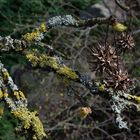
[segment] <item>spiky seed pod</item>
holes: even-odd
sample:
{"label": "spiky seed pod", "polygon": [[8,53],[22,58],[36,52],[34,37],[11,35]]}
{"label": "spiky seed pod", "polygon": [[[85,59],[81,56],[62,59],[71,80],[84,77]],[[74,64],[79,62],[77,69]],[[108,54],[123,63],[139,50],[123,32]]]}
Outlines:
{"label": "spiky seed pod", "polygon": [[117,45],[120,50],[121,51],[126,52],[124,51],[132,50],[135,46],[134,40],[132,36],[128,34],[124,33],[122,33],[118,38],[116,42]]}
{"label": "spiky seed pod", "polygon": [[128,77],[128,73],[126,71],[125,73],[120,70],[115,76],[115,89],[119,89],[126,90],[129,82],[130,81]]}
{"label": "spiky seed pod", "polygon": [[103,46],[105,45],[101,46],[100,43],[97,47],[93,48],[91,48],[91,52],[88,58],[89,65],[91,70],[94,71],[102,73],[106,72],[108,73],[112,72],[110,73],[115,73],[116,69],[117,71],[118,58],[116,54],[116,53],[115,49],[110,46],[111,45]]}
{"label": "spiky seed pod", "polygon": [[107,84],[108,82],[108,86],[113,88],[115,90],[126,90],[128,85],[130,81],[128,77],[128,73],[127,72],[123,72],[120,70],[118,71],[117,72],[117,73],[113,75],[112,74],[112,79],[108,79]]}

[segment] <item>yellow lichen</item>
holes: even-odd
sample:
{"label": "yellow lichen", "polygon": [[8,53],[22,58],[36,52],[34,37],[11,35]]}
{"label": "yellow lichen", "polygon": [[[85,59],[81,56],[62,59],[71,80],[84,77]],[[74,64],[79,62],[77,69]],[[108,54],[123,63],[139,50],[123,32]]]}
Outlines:
{"label": "yellow lichen", "polygon": [[19,92],[18,91],[14,91],[14,94],[18,100],[20,99]]}
{"label": "yellow lichen", "polygon": [[2,117],[4,113],[4,107],[0,107],[0,117]]}
{"label": "yellow lichen", "polygon": [[19,94],[22,99],[25,99],[25,96],[23,92],[21,91],[19,91]]}
{"label": "yellow lichen", "polygon": [[99,91],[103,92],[104,90],[105,92],[105,84],[100,83],[98,87]]}
{"label": "yellow lichen", "polygon": [[35,30],[30,33],[25,33],[27,34],[23,35],[23,39],[28,42],[31,42],[35,40],[38,40],[41,34],[45,32],[46,32],[47,28],[45,23],[43,23],[39,26],[41,27],[36,28]]}
{"label": "yellow lichen", "polygon": [[58,69],[58,65],[56,59],[57,58],[51,57],[46,58],[48,59],[48,66],[49,66],[54,69]]}
{"label": "yellow lichen", "polygon": [[36,40],[36,38],[38,38],[40,34],[40,31],[36,29],[36,30],[33,31],[33,32],[25,34],[23,37],[24,39],[25,40],[29,42]]}
{"label": "yellow lichen", "polygon": [[55,57],[51,57],[44,54],[40,56],[39,61],[39,66],[41,67],[48,66],[54,69],[58,69],[58,65]]}
{"label": "yellow lichen", "polygon": [[129,94],[128,99],[132,99],[135,100],[139,105],[140,103],[140,96],[130,95]]}
{"label": "yellow lichen", "polygon": [[19,100],[22,99],[26,99],[23,92],[19,91],[14,91],[14,95],[17,97],[15,98]]}
{"label": "yellow lichen", "polygon": [[137,97],[136,95],[135,99],[140,105],[140,97]]}
{"label": "yellow lichen", "polygon": [[6,71],[4,71],[3,73],[2,71],[3,77],[4,78],[2,79],[7,80],[9,76],[9,73]]}
{"label": "yellow lichen", "polygon": [[125,31],[127,28],[126,26],[120,23],[116,22],[111,26],[116,30],[116,31],[121,32]]}
{"label": "yellow lichen", "polygon": [[32,139],[37,138],[37,140],[42,140],[44,136],[45,138],[46,136],[46,134],[45,134],[43,126],[40,120],[36,115],[36,112],[32,112],[28,111],[28,109],[24,107],[17,107],[16,110],[11,111],[12,114],[17,118],[22,121],[23,127],[24,129],[28,129],[32,128],[32,129],[35,133],[33,137],[34,138]]}
{"label": "yellow lichen", "polygon": [[3,93],[1,89],[0,91],[0,98],[4,97],[3,96]]}
{"label": "yellow lichen", "polygon": [[4,92],[3,94],[4,98],[8,97],[8,93]]}
{"label": "yellow lichen", "polygon": [[61,75],[65,75],[66,77],[74,80],[78,79],[78,75],[70,68],[66,66],[62,66],[64,67],[60,67],[57,71],[57,73]]}
{"label": "yellow lichen", "polygon": [[42,23],[39,28],[39,31],[42,32],[46,32],[47,28],[45,23]]}
{"label": "yellow lichen", "polygon": [[[16,86],[10,76],[6,69],[2,69],[1,74],[2,72],[2,81],[6,81],[9,85],[10,89],[10,92],[8,92],[8,90],[7,85],[1,88],[0,91],[0,95],[1,99],[3,96],[5,100],[11,110],[11,112],[14,116],[15,117],[19,119],[22,123],[23,128],[25,129],[34,131],[34,133],[33,137],[37,139],[38,140],[42,140],[44,136],[45,138],[46,136],[46,135],[44,131],[43,125],[40,120],[38,116],[36,114],[38,113],[34,112],[30,112],[27,107],[27,101],[24,95],[24,93],[18,90],[17,90]],[[37,57],[32,54],[28,53],[26,57],[31,61],[36,62],[38,60]],[[8,97],[8,93],[11,94],[11,92],[13,93],[16,98],[12,99],[12,96]],[[2,113],[3,110],[0,109],[0,113]]]}
{"label": "yellow lichen", "polygon": [[63,66],[62,64],[62,66],[58,64],[57,59],[54,57],[47,56],[46,54],[39,54],[36,52],[29,52],[26,54],[26,58],[27,58],[30,63],[31,61],[32,66],[34,67],[38,65],[39,66],[42,68],[50,67],[51,69],[55,70],[57,74],[65,76],[67,78],[73,79],[74,80],[78,79],[78,76],[75,71],[74,71],[70,68],[66,66]]}
{"label": "yellow lichen", "polygon": [[38,62],[38,57],[35,56],[34,53],[27,52],[29,53],[26,54],[26,58],[27,58],[30,63],[31,61],[31,63],[33,67],[37,66]]}

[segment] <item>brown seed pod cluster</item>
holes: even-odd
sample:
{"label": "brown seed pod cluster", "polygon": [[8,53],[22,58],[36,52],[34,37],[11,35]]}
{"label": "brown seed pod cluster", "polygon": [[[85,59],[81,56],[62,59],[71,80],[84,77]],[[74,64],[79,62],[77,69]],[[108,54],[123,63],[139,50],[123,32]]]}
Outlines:
{"label": "brown seed pod cluster", "polygon": [[116,43],[118,48],[121,52],[125,52],[133,49],[135,46],[134,40],[132,36],[126,33],[121,33],[121,35],[117,38]]}
{"label": "brown seed pod cluster", "polygon": [[112,76],[107,79],[107,83],[109,87],[111,87],[115,90],[126,90],[128,85],[129,85],[130,81],[130,79],[128,77],[128,73],[126,72],[124,72],[120,70],[118,71],[117,72],[117,73],[112,75]]}
{"label": "brown seed pod cluster", "polygon": [[88,60],[89,64],[91,70],[94,71],[101,73],[107,72],[110,73],[115,72],[117,68],[118,57],[117,57],[115,49],[112,48],[111,45],[104,46],[103,44],[103,46],[99,44],[98,45],[98,46],[94,48],[89,49],[91,50],[90,53]]}
{"label": "brown seed pod cluster", "polygon": [[102,45],[98,44],[98,46],[90,49],[90,54],[88,58],[89,65],[91,70],[99,73],[102,74],[106,73],[106,79],[107,85],[108,87],[112,87],[115,90],[126,90],[128,85],[129,85],[130,81],[128,77],[128,73],[122,70],[120,58],[120,51],[122,52],[128,50],[132,50],[133,47],[134,49],[135,43],[134,45],[134,40],[131,36],[126,34],[127,33],[122,33],[120,37],[118,39],[116,43],[116,44],[120,47],[115,49],[110,45]]}

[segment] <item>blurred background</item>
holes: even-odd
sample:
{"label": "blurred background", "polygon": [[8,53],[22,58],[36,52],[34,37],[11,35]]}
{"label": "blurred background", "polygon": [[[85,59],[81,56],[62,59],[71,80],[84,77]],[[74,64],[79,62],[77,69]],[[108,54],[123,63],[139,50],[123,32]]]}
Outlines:
{"label": "blurred background", "polygon": [[[91,116],[84,119],[81,119],[76,115],[78,106],[82,106],[71,92],[67,83],[64,84],[64,81],[54,73],[40,70],[27,69],[27,62],[24,56],[18,54],[14,54],[1,54],[0,59],[9,71],[18,87],[25,93],[29,103],[29,108],[32,110],[37,110],[44,125],[45,130],[49,132],[51,140],[140,140],[140,117],[135,114],[127,112],[124,112],[131,128],[130,132],[123,131],[118,129],[115,123],[115,117],[110,108],[109,103],[105,100],[98,96],[93,97],[89,97],[88,101],[92,106],[94,111]],[[124,61],[123,61],[130,77],[135,81],[135,94],[140,95],[140,40],[139,38],[140,34],[140,4],[139,0],[121,0],[124,4],[131,7],[131,14],[120,9],[116,4],[114,0],[0,0],[0,36],[6,36],[10,35],[14,38],[20,39],[24,33],[30,32],[42,22],[45,22],[48,18],[59,15],[70,14],[76,18],[87,19],[94,17],[109,17],[110,15],[114,15],[122,22],[123,22],[130,27],[129,31],[132,32],[134,37],[136,46],[132,53],[128,53],[122,56]],[[77,29],[75,28],[58,28],[52,29],[45,35],[44,43],[49,44],[65,56],[64,61],[65,64],[89,78],[99,80],[103,77],[96,76],[95,73],[90,70],[87,61],[87,48],[91,47],[104,40],[106,35],[107,27],[105,26],[95,26],[88,28]],[[27,140],[23,133],[17,136],[15,128],[18,127],[18,121],[12,117],[7,108],[2,104],[0,104],[1,108],[4,108],[4,113],[0,119],[0,140]],[[70,83],[79,93],[82,97],[89,93],[89,91],[79,84]],[[112,39],[112,30],[109,33],[109,39]]]}

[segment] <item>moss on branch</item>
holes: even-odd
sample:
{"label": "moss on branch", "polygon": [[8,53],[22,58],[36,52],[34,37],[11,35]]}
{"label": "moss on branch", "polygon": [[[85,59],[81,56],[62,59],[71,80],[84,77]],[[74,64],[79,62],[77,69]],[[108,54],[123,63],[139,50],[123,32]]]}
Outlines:
{"label": "moss on branch", "polygon": [[[39,118],[36,114],[36,112],[30,112],[27,107],[27,99],[25,97],[24,93],[20,91],[14,83],[10,75],[6,69],[4,68],[2,63],[0,61],[0,85],[1,89],[0,92],[0,96],[1,100],[3,98],[5,102],[6,102],[8,106],[11,110],[12,115],[21,121],[23,129],[30,130],[32,130],[34,132],[33,139],[36,140],[42,140],[44,136],[45,138],[46,136],[45,132],[43,126],[43,125]],[[15,98],[14,99],[12,95],[14,95]]]}
{"label": "moss on branch", "polygon": [[26,52],[26,57],[29,62],[31,62],[31,65],[34,67],[39,67],[45,69],[45,68],[49,68],[56,72],[56,73],[65,77],[72,80],[76,80],[80,77],[76,74],[76,72],[72,70],[72,69],[68,67],[63,64],[59,64],[59,63],[57,59],[58,58],[48,56],[45,54],[41,54],[37,52],[29,51],[31,52]]}

